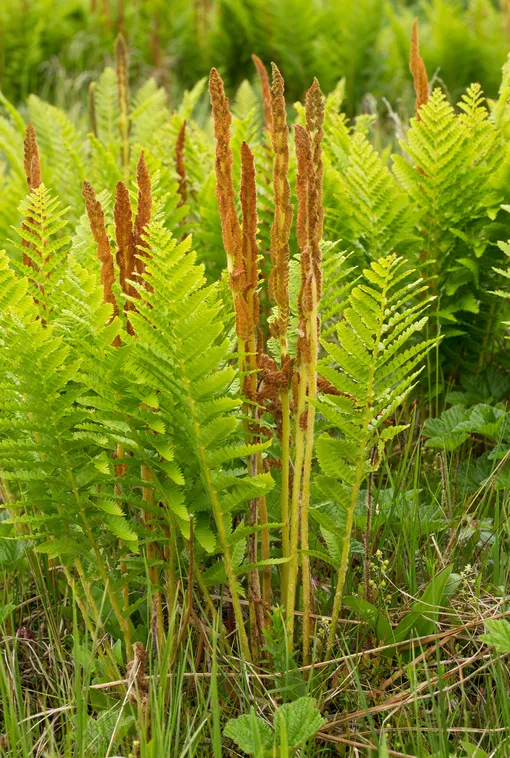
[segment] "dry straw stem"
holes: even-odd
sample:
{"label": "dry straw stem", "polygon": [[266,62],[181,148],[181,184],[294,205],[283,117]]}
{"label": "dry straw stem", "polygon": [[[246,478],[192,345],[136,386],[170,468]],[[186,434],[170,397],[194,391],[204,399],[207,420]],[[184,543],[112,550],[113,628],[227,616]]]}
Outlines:
{"label": "dry straw stem", "polygon": [[265,123],[267,129],[270,133],[273,128],[273,116],[271,92],[268,74],[266,69],[261,59],[256,54],[252,54],[252,59],[255,65],[260,80],[262,93],[263,107]]}
{"label": "dry straw stem", "polygon": [[122,34],[119,34],[115,42],[115,53],[118,99],[120,113],[119,122],[119,128],[121,139],[121,162],[126,178],[129,170],[129,101],[130,97],[129,90],[129,61],[126,43]]}
{"label": "dry straw stem", "polygon": [[[142,151],[137,165],[137,183],[138,187],[137,208],[137,214],[134,224],[133,239],[135,259],[135,268],[140,277],[145,272],[145,264],[143,258],[148,255],[146,248],[147,243],[143,238],[147,231],[148,225],[150,223],[152,211],[152,201],[151,182],[149,172],[146,164],[144,151]],[[145,285],[148,286],[146,281]]]}
{"label": "dry straw stem", "polygon": [[97,198],[96,194],[92,185],[89,181],[85,180],[82,187],[82,193],[85,200],[86,209],[92,234],[97,245],[97,253],[101,266],[101,283],[103,287],[103,296],[104,302],[109,303],[113,306],[113,311],[114,315],[118,315],[118,307],[113,290],[113,286],[115,279],[115,274],[113,261],[113,257],[105,225],[105,217],[101,203]]}
{"label": "dry straw stem", "polygon": [[411,38],[410,61],[410,70],[413,76],[415,93],[416,93],[416,102],[415,109],[418,120],[420,120],[419,109],[428,102],[429,94],[428,79],[425,64],[419,52],[418,19],[415,17],[412,27]]}
{"label": "dry straw stem", "polygon": [[[274,62],[272,68],[272,85],[270,93],[272,120],[271,135],[274,155],[273,175],[274,218],[271,230],[271,247],[270,251],[272,267],[268,285],[270,296],[277,308],[276,320],[271,324],[272,335],[279,341],[282,370],[286,363],[288,355],[288,345],[287,336],[289,320],[289,241],[293,215],[293,208],[290,202],[291,193],[288,178],[289,155],[288,132],[284,91],[284,79]],[[283,524],[282,533],[282,556],[288,559],[290,552],[289,504],[290,438],[290,414],[289,389],[288,385],[279,389],[282,416],[281,433],[282,466],[281,489],[281,520]],[[288,565],[283,563],[282,572],[282,596],[286,604]]]}
{"label": "dry straw stem", "polygon": [[[297,352],[298,376],[298,397],[295,426],[296,456],[294,471],[294,482],[291,507],[291,531],[289,576],[287,610],[289,636],[292,643],[294,623],[294,610],[298,569],[297,552],[300,525],[301,531],[303,605],[303,656],[305,665],[309,660],[310,650],[310,582],[308,548],[308,513],[313,452],[315,411],[314,402],[317,396],[317,374],[318,340],[320,325],[318,310],[322,287],[321,258],[320,244],[323,226],[322,185],[323,176],[322,149],[324,110],[324,99],[316,78],[306,95],[306,130],[298,124],[295,128],[295,139],[298,168],[297,181],[298,214],[297,225],[297,236],[301,254],[301,286],[299,296],[299,318]],[[307,395],[311,402],[306,403]]]}
{"label": "dry straw stem", "polygon": [[241,248],[241,230],[235,204],[235,193],[232,176],[232,168],[233,160],[230,142],[230,128],[232,120],[224,90],[223,81],[214,67],[210,73],[209,85],[210,97],[214,122],[214,134],[216,142],[215,170],[216,176],[216,193],[221,221],[223,242],[227,257],[227,267],[229,273],[242,269]]}
{"label": "dry straw stem", "polygon": [[179,131],[175,151],[175,157],[176,171],[179,178],[178,191],[180,198],[178,205],[179,208],[187,202],[187,180],[185,166],[185,155],[184,150],[185,146],[187,122],[184,120]]}

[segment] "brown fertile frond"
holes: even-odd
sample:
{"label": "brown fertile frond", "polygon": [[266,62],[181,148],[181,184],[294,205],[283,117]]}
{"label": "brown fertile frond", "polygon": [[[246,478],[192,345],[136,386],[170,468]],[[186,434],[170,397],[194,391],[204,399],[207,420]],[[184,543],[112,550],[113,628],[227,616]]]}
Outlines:
{"label": "brown fertile frond", "polygon": [[185,166],[185,157],[184,150],[186,135],[187,122],[184,119],[177,138],[175,153],[176,167],[176,171],[179,178],[178,192],[181,198],[177,206],[180,207],[186,203],[187,199],[187,182]]}
{"label": "brown fertile frond", "polygon": [[32,191],[41,185],[41,171],[39,153],[35,128],[30,121],[26,128],[24,142],[24,168],[29,190]]}
{"label": "brown fertile frond", "polygon": [[123,108],[127,111],[129,103],[129,61],[127,47],[125,39],[123,35],[119,34],[115,41],[115,56],[118,94],[119,104],[122,112]]}
{"label": "brown fertile frond", "polygon": [[[132,214],[130,202],[129,193],[123,182],[119,181],[116,186],[116,196],[114,210],[114,217],[117,247],[116,258],[119,269],[121,287],[124,294],[136,297],[137,295],[136,289],[130,284],[129,280],[133,280],[135,269],[135,255],[134,240],[132,224]],[[125,308],[128,309],[132,305],[128,303]]]}
{"label": "brown fertile frond", "polygon": [[267,71],[261,59],[256,54],[252,54],[252,59],[255,65],[260,80],[262,93],[264,116],[266,126],[270,133],[273,127],[273,117],[271,101],[271,96],[269,79]]}
{"label": "brown fertile frond", "polygon": [[297,223],[296,225],[297,241],[302,253],[310,246],[309,217],[309,186],[313,178],[312,145],[311,137],[307,130],[298,124],[294,126],[295,134],[295,144],[297,163],[296,190],[298,205]]}
{"label": "brown fertile frond", "polygon": [[278,317],[272,326],[273,335],[285,339],[288,327],[289,317],[289,241],[293,215],[293,208],[290,202],[291,193],[288,178],[289,154],[286,109],[284,94],[284,79],[274,62],[272,68],[271,107],[273,128],[271,133],[274,155],[273,174],[274,218],[271,230],[271,259],[273,266],[271,274],[271,296],[277,305]]}
{"label": "brown fertile frond", "polygon": [[[28,188],[30,192],[40,186],[41,182],[41,171],[36,132],[33,124],[29,122],[26,128],[24,140],[24,169],[27,181]],[[34,262],[28,253],[23,253],[22,257],[23,263],[27,266],[35,268]],[[22,244],[24,248],[30,248],[30,244],[27,240],[23,239]],[[31,222],[32,218],[26,218],[27,222]],[[24,230],[28,228],[24,223],[23,225]]]}
{"label": "brown fertile frond", "polygon": [[257,240],[256,241],[257,227],[256,190],[256,181],[254,157],[249,145],[243,140],[241,147],[241,194],[243,245],[242,249],[248,287],[254,289],[258,286]]}
{"label": "brown fertile frond", "polygon": [[216,157],[215,161],[216,183],[216,192],[222,228],[223,243],[227,256],[228,272],[242,268],[242,242],[241,229],[235,205],[235,193],[232,175],[233,158],[230,143],[230,127],[233,120],[229,110],[228,99],[225,94],[223,82],[216,69],[212,68],[210,73],[209,84],[210,97],[214,122],[214,134],[216,141]]}
{"label": "brown fertile frond", "polygon": [[415,109],[417,118],[420,120],[419,109],[428,102],[429,94],[428,79],[425,64],[419,52],[418,18],[415,18],[413,22],[411,36],[410,63],[410,70],[413,76],[415,93],[416,93],[416,102]]}
{"label": "brown fertile frond", "polygon": [[137,213],[134,225],[133,240],[135,259],[135,268],[139,275],[143,274],[145,267],[143,256],[147,256],[147,251],[140,249],[147,245],[143,236],[151,219],[152,207],[152,197],[150,176],[145,159],[144,151],[142,150],[137,166],[137,182],[138,188],[137,209]]}
{"label": "brown fertile frond", "polygon": [[322,140],[324,136],[323,126],[325,112],[324,99],[318,82],[315,78],[312,87],[306,92],[306,125],[312,141],[312,156],[314,175],[309,211],[310,215],[310,229],[312,245],[312,252],[314,259],[320,255],[319,244],[322,237],[323,225],[322,191],[323,177],[322,150]]}
{"label": "brown fertile frond", "polygon": [[118,314],[118,308],[115,296],[113,290],[113,284],[115,280],[115,276],[112,252],[105,225],[105,218],[101,202],[98,200],[92,184],[87,181],[83,181],[82,193],[85,200],[86,208],[92,234],[97,245],[97,254],[101,264],[101,282],[103,287],[104,301],[113,305],[114,316]]}

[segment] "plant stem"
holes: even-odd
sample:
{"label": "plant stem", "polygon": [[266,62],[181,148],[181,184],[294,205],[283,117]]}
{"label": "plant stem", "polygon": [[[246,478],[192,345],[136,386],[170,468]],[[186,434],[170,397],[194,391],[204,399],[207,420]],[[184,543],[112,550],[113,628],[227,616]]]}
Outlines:
{"label": "plant stem", "polygon": [[[271,603],[271,565],[263,567],[263,573],[262,596],[265,606],[269,607]],[[270,557],[270,545],[269,530],[266,528],[261,531],[261,556],[262,560],[268,560]],[[259,499],[259,518],[261,527],[267,526],[268,522],[267,502],[265,495]],[[263,462],[262,455],[259,451],[257,454],[257,474],[263,473]],[[264,620],[266,615],[264,612]]]}
{"label": "plant stem", "polygon": [[305,433],[301,425],[300,420],[305,410],[305,405],[308,373],[305,365],[301,364],[299,368],[299,382],[297,410],[295,416],[295,453],[294,472],[290,516],[290,547],[289,552],[290,556],[288,578],[286,615],[288,634],[289,648],[292,652],[294,627],[294,614],[298,569],[298,555],[299,539],[301,484],[305,447]]}
{"label": "plant stem", "polygon": [[310,493],[310,483],[313,455],[315,408],[313,404],[317,397],[317,371],[318,339],[317,330],[318,322],[317,299],[317,288],[314,280],[312,290],[315,306],[310,315],[309,328],[310,360],[308,370],[308,397],[311,402],[308,406],[306,425],[305,454],[304,460],[301,507],[301,539],[302,561],[303,603],[303,665],[308,665],[310,661],[310,600],[311,594],[310,571],[310,564],[307,552],[309,548],[308,533],[308,516]]}
{"label": "plant stem", "polygon": [[[150,582],[154,592],[153,599],[153,611],[155,615],[156,640],[158,650],[162,651],[164,647],[164,632],[163,615],[161,594],[157,588],[159,585],[159,575],[158,568],[155,564],[157,557],[156,543],[151,540],[147,547],[147,559],[149,563],[148,572]],[[143,499],[149,506],[154,506],[154,494],[151,487],[143,487]],[[144,510],[144,521],[146,528],[152,532],[154,517],[151,510]],[[152,479],[152,473],[150,469],[147,465],[141,465],[141,479],[149,483]]]}
{"label": "plant stem", "polygon": [[342,595],[346,577],[351,536],[355,509],[358,495],[363,478],[367,444],[369,436],[369,426],[372,416],[373,392],[375,376],[380,347],[387,300],[388,278],[390,274],[391,267],[386,274],[385,285],[381,293],[379,316],[373,343],[374,345],[368,375],[366,401],[360,444],[360,453],[357,463],[351,493],[351,501],[346,513],[345,535],[343,539],[340,563],[331,620],[331,624],[326,651],[326,658],[330,653],[335,640],[336,628],[340,612]]}
{"label": "plant stem", "polygon": [[[289,391],[286,390],[280,393],[282,409],[282,417],[281,462],[282,466],[281,473],[281,488],[280,501],[282,529],[282,557],[287,559],[290,555],[290,534],[289,511],[290,451],[290,412]],[[284,609],[287,609],[287,599],[289,568],[289,563],[282,564],[281,579],[281,596],[283,601]]]}

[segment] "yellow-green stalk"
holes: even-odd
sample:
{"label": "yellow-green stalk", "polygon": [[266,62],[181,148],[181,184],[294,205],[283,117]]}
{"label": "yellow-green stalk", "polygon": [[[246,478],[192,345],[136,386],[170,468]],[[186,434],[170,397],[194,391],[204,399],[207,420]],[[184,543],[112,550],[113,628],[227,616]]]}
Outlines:
{"label": "yellow-green stalk", "polygon": [[[284,373],[279,392],[281,407],[281,497],[280,501],[282,528],[282,557],[290,558],[289,492],[290,452],[290,416],[289,387],[291,376],[291,364],[288,352],[289,298],[289,240],[293,214],[293,210],[290,200],[290,185],[288,179],[289,149],[283,77],[274,63],[272,69],[272,85],[270,93],[271,119],[271,135],[274,155],[273,174],[274,218],[271,230],[271,260],[273,266],[269,281],[269,294],[277,308],[277,315],[271,326],[272,335],[279,341],[280,351],[280,367]],[[288,564],[284,563],[282,567],[281,580],[281,595],[286,606],[287,590]]]}
{"label": "yellow-green stalk", "polygon": [[308,551],[308,514],[313,453],[315,411],[314,402],[317,396],[317,374],[318,340],[320,325],[318,310],[322,291],[321,256],[320,245],[323,223],[322,192],[322,148],[324,109],[323,97],[316,79],[306,95],[306,128],[296,125],[295,130],[295,142],[298,167],[297,182],[298,213],[297,226],[297,236],[301,254],[301,286],[299,296],[299,317],[297,351],[298,385],[295,425],[295,441],[296,451],[293,492],[291,507],[291,539],[290,550],[291,558],[287,602],[287,614],[289,637],[292,646],[294,626],[294,611],[298,570],[299,526],[301,530],[302,579],[303,595],[303,657],[305,664],[309,662],[310,648],[310,579]]}

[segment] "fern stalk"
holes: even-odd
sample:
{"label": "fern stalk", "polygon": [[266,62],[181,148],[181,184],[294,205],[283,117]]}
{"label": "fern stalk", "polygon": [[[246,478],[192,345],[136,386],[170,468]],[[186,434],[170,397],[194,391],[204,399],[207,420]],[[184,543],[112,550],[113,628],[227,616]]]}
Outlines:
{"label": "fern stalk", "polygon": [[[243,221],[242,230],[237,214],[232,173],[233,158],[230,143],[230,127],[232,120],[222,80],[214,68],[210,74],[210,95],[214,120],[214,133],[216,141],[216,193],[221,222],[224,246],[227,256],[227,265],[236,321],[236,331],[239,347],[246,444],[257,437],[257,350],[255,337],[259,319],[260,309],[257,289],[258,285],[256,188],[254,158],[247,143],[243,142],[241,148],[241,202]],[[258,570],[254,568],[249,573],[249,594],[252,644],[254,655],[258,657],[264,618]],[[248,551],[250,563],[257,564],[257,542],[256,531],[248,536]],[[249,500],[249,524],[254,527],[258,522],[258,498]],[[256,457],[250,454],[247,463],[250,478],[256,476],[258,467]],[[267,518],[267,511],[263,514]]]}
{"label": "fern stalk", "polygon": [[[258,278],[257,241],[256,187],[254,157],[247,143],[243,142],[241,148],[241,162],[242,170],[241,181],[242,233],[242,272],[236,269],[231,278],[231,287],[236,307],[236,326],[243,364],[240,370],[243,377],[244,415],[249,421],[245,422],[247,444],[256,440],[257,410],[257,352],[255,336],[259,318]],[[264,624],[264,612],[261,600],[261,591],[258,570],[254,569],[249,573],[251,614],[256,625],[252,632],[254,650],[258,651]],[[257,564],[257,535],[255,531],[248,538],[249,563]],[[258,522],[259,499],[255,498],[249,501],[249,526],[256,526]],[[248,457],[248,468],[251,478],[257,475],[259,466],[256,453]],[[267,525],[267,509],[264,521]]]}
{"label": "fern stalk", "polygon": [[306,95],[306,129],[296,124],[295,133],[298,168],[297,183],[298,210],[297,233],[301,254],[301,287],[299,297],[298,349],[297,354],[299,385],[296,419],[296,459],[291,517],[291,553],[292,557],[287,610],[289,637],[292,643],[294,624],[294,610],[298,568],[297,552],[300,521],[302,562],[303,608],[303,655],[306,666],[309,661],[310,649],[310,580],[308,532],[308,514],[314,438],[315,404],[317,397],[317,372],[319,319],[318,311],[322,288],[321,259],[320,243],[322,236],[323,217],[322,198],[322,147],[324,112],[323,97],[316,79]]}
{"label": "fern stalk", "polygon": [[[137,184],[138,188],[137,201],[137,212],[132,231],[132,246],[134,257],[134,269],[139,281],[143,281],[145,287],[150,290],[151,285],[143,275],[145,271],[145,260],[150,253],[145,239],[145,235],[152,216],[152,193],[150,175],[146,164],[144,151],[142,149],[137,165]],[[153,598],[153,609],[157,646],[159,651],[163,651],[165,638],[161,592],[156,589]],[[158,531],[153,527],[156,520],[153,513],[154,505],[154,496],[153,489],[149,486],[143,488],[143,499],[150,507],[144,510],[144,521],[146,528],[155,536]],[[157,588],[159,584],[159,571],[155,562],[157,558],[157,547],[155,539],[150,540],[147,550],[147,556],[149,563],[149,577],[152,587]],[[153,477],[149,466],[145,463],[141,468],[141,479],[146,482],[151,482]],[[167,578],[167,583],[175,581],[171,574]]]}
{"label": "fern stalk", "polygon": [[[288,179],[289,149],[284,90],[284,80],[276,65],[272,63],[272,84],[270,94],[271,118],[271,135],[274,155],[273,174],[274,218],[271,230],[271,261],[273,266],[269,280],[269,293],[277,308],[277,315],[271,326],[272,335],[279,341],[280,351],[280,365],[285,378],[279,389],[279,395],[281,406],[281,485],[280,504],[282,528],[282,557],[287,560],[290,556],[289,491],[290,455],[290,417],[289,380],[291,376],[287,334],[289,321],[289,240],[293,214],[293,209],[290,203],[290,185]],[[281,580],[281,594],[285,606],[287,601],[288,563],[284,563],[282,567]]]}

